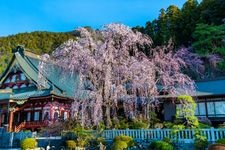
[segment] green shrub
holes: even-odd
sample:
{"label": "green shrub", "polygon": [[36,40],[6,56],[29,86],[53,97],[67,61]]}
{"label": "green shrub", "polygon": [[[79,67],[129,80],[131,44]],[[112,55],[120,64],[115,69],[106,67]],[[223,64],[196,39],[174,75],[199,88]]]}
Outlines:
{"label": "green shrub", "polygon": [[129,125],[125,119],[124,119],[120,121],[119,124],[118,129],[125,129],[129,128]]}
{"label": "green shrub", "polygon": [[73,133],[75,132],[66,132],[62,133],[62,136],[63,140],[76,140],[77,139],[77,135],[75,134]]}
{"label": "green shrub", "polygon": [[126,142],[122,141],[117,141],[113,143],[111,147],[111,150],[123,150],[127,148],[128,146]]}
{"label": "green shrub", "polygon": [[218,139],[216,142],[216,143],[221,144],[225,144],[225,138],[221,138],[223,139]]}
{"label": "green shrub", "polygon": [[76,142],[73,140],[67,140],[66,143],[66,147],[70,150],[77,148],[76,147]]}
{"label": "green shrub", "polygon": [[211,128],[211,126],[207,124],[201,123],[200,122],[198,128],[202,129],[207,128]]}
{"label": "green shrub", "polygon": [[207,148],[208,142],[205,136],[204,136],[197,134],[195,140],[194,141],[194,145],[196,149],[201,150],[205,150],[206,146]]}
{"label": "green shrub", "polygon": [[173,140],[169,139],[171,138],[166,137],[162,139],[164,140],[163,141],[169,144],[172,144],[173,142]]}
{"label": "green shrub", "polygon": [[170,144],[166,142],[162,141],[154,141],[150,144],[149,149],[150,150],[173,150],[173,146]]}
{"label": "green shrub", "polygon": [[171,127],[175,124],[174,123],[166,121],[164,123],[163,121],[164,128],[173,128]]}
{"label": "green shrub", "polygon": [[101,143],[105,145],[106,143],[105,139],[101,137],[98,137],[97,140],[98,143]]}
{"label": "green shrub", "polygon": [[134,120],[134,121],[130,123],[130,129],[147,129],[148,127],[148,123],[143,122],[145,121]]}
{"label": "green shrub", "polygon": [[22,140],[20,144],[22,150],[31,149],[33,149],[38,146],[36,145],[38,144],[36,140],[37,139],[31,138],[27,138],[23,140]]}
{"label": "green shrub", "polygon": [[105,130],[106,128],[105,124],[103,123],[105,122],[101,122],[95,127],[97,128],[93,130],[98,130],[96,131],[101,132]]}
{"label": "green shrub", "polygon": [[78,126],[77,127],[73,129],[74,134],[77,136],[76,141],[76,145],[79,147],[84,147],[90,144],[90,141],[94,139],[93,131],[88,129],[83,128],[85,127]]}
{"label": "green shrub", "polygon": [[149,113],[149,117],[148,121],[149,125],[150,128],[154,128],[155,124],[162,122],[160,120],[160,118],[159,120],[155,111],[151,110]]}
{"label": "green shrub", "polygon": [[178,96],[178,99],[182,105],[181,104],[181,108],[176,107],[176,118],[181,118],[185,119],[186,125],[187,126],[191,128],[197,128],[199,126],[199,122],[197,117],[195,115],[195,110],[197,106],[196,102],[195,101],[191,96],[187,95],[182,95]]}
{"label": "green shrub", "polygon": [[89,143],[89,139],[87,139],[77,138],[76,143],[78,147],[84,147],[88,145]]}
{"label": "green shrub", "polygon": [[128,120],[121,117],[117,119],[112,119],[112,124],[111,128],[120,129],[129,129],[127,128],[132,129],[147,129],[149,128],[149,124],[147,120]]}
{"label": "green shrub", "polygon": [[116,137],[115,137],[113,141],[115,143],[119,141],[122,141],[126,143],[128,147],[133,147],[135,144],[133,138],[130,137],[125,135],[120,135]]}
{"label": "green shrub", "polygon": [[100,137],[95,137],[95,138],[90,140],[89,143],[88,147],[89,146],[90,147],[94,147],[98,146],[99,147],[101,145],[106,145],[106,140],[104,138]]}

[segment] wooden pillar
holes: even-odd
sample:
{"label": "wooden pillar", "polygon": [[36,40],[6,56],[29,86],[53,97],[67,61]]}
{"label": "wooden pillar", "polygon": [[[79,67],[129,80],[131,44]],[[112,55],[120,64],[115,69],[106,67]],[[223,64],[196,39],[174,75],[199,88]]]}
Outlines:
{"label": "wooden pillar", "polygon": [[9,127],[8,125],[8,131],[11,132],[12,132],[12,128],[13,122],[14,112],[12,111],[10,111],[9,116],[10,114],[9,119],[9,124],[8,122]]}

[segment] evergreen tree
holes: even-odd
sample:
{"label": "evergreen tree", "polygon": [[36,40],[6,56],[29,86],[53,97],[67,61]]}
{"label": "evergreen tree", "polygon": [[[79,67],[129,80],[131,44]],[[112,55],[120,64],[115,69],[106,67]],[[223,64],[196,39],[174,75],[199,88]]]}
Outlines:
{"label": "evergreen tree", "polygon": [[167,37],[168,35],[167,40],[171,38],[173,41],[175,45],[179,45],[181,43],[180,38],[181,38],[180,34],[182,30],[181,27],[181,13],[180,9],[176,6],[174,5],[172,5],[168,7],[166,11],[166,25],[169,35],[168,33]]}
{"label": "evergreen tree", "polygon": [[182,27],[181,38],[182,44],[184,44],[186,46],[190,46],[192,41],[193,41],[192,34],[194,31],[197,23],[199,19],[199,15],[198,4],[197,0],[188,0],[183,6],[181,10],[182,14],[181,29]]}
{"label": "evergreen tree", "polygon": [[203,0],[200,5],[199,8],[201,12],[200,15],[201,19],[201,23],[211,24],[220,25],[224,23],[225,23],[225,1],[223,0]]}
{"label": "evergreen tree", "polygon": [[212,53],[216,53],[221,55],[225,57],[225,24],[217,26],[216,25],[198,24],[193,35],[194,39],[195,37],[195,43],[194,41],[193,46],[197,53],[203,54],[206,55]]}

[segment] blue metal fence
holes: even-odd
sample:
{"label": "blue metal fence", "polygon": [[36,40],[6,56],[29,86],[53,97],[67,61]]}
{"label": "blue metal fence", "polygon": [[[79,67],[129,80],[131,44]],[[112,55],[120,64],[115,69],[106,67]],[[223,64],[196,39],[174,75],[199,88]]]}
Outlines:
{"label": "blue metal fence", "polygon": [[[176,136],[172,133],[174,131],[171,129],[142,129],[136,130],[132,129],[120,130],[113,129],[111,130],[104,130],[101,135],[104,138],[108,141],[109,141],[113,140],[116,136],[121,135],[127,135],[135,139],[135,141],[149,141],[147,142],[154,140],[160,140],[166,137],[171,138],[172,140],[172,138],[176,137],[177,138],[178,142],[185,143],[193,143],[196,131],[192,129],[186,129],[180,130],[176,132]],[[26,138],[30,137],[34,137],[38,140],[39,144],[39,146],[43,147],[47,146],[49,142],[53,143],[58,146],[63,145],[63,140],[61,136],[47,137],[41,137],[34,133],[30,132],[11,132],[11,133],[0,130],[0,148],[16,147],[20,147],[20,141],[21,141]],[[223,128],[211,128],[207,129],[203,129],[199,130],[200,134],[205,136],[210,143],[213,143],[219,139],[224,138],[225,138],[225,129]]]}

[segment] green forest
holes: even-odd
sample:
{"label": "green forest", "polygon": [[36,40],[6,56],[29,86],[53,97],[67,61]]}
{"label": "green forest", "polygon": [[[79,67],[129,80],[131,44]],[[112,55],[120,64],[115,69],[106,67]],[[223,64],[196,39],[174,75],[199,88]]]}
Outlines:
{"label": "green forest", "polygon": [[[225,58],[225,0],[203,0],[199,4],[197,0],[187,0],[180,9],[176,5],[172,5],[167,8],[162,8],[159,12],[158,18],[157,18],[152,21],[147,21],[145,26],[137,26],[132,29],[136,30],[148,35],[152,38],[154,42],[154,46],[158,46],[166,44],[171,40],[174,44],[175,49],[182,47],[189,47],[194,52],[204,57],[210,54],[218,54],[221,58]],[[33,52],[38,54],[49,53],[55,49],[58,46],[69,39],[76,38],[74,32],[61,33],[45,32],[40,32],[36,32],[26,33],[22,33],[5,37],[0,37],[0,60],[0,74],[6,66],[10,59],[12,55],[11,51],[18,45],[22,45]],[[221,69],[225,68],[225,61],[222,61],[219,66]]]}
{"label": "green forest", "polygon": [[[181,9],[174,5],[169,6],[167,9],[162,8],[159,13],[158,18],[152,21],[148,21],[144,27],[138,26],[134,28],[141,32],[149,35],[153,40],[156,46],[164,44],[171,39],[174,43],[176,47],[185,46],[194,46],[195,49],[200,48],[197,46],[204,45],[206,41],[210,47],[208,40],[213,40],[211,44],[217,44],[213,46],[221,47],[221,39],[224,38],[225,9],[225,0],[204,0],[199,4],[197,0],[187,0],[183,5]],[[206,36],[205,42],[201,40],[202,36]],[[219,43],[214,43],[216,39]]]}
{"label": "green forest", "polygon": [[38,32],[24,33],[20,33],[15,35],[11,35],[6,37],[0,37],[0,54],[1,52],[0,59],[1,59],[0,64],[0,73],[3,71],[9,62],[12,55],[12,49],[19,45],[23,46],[30,51],[36,53],[34,54],[39,54],[50,53],[57,47],[64,42],[70,39],[75,39],[75,37],[72,32],[64,33],[45,32],[41,32],[37,31]]}
{"label": "green forest", "polygon": [[[180,9],[174,5],[170,5],[167,9],[162,8],[159,12],[158,18],[157,18],[152,21],[147,21],[145,26],[137,26],[133,28],[133,29],[141,32],[148,35],[152,38],[154,42],[154,46],[158,46],[166,44],[170,41],[174,44],[175,50],[182,47],[186,47],[196,54],[203,58],[201,59],[208,58],[213,55],[219,57],[220,61],[217,65],[215,70],[210,70],[208,66],[208,62],[205,63],[206,68],[215,74],[214,77],[219,77],[215,72],[219,72],[220,75],[225,73],[225,29],[225,0],[203,0],[199,4],[197,0],[187,0]],[[213,78],[210,74],[208,78]]]}

